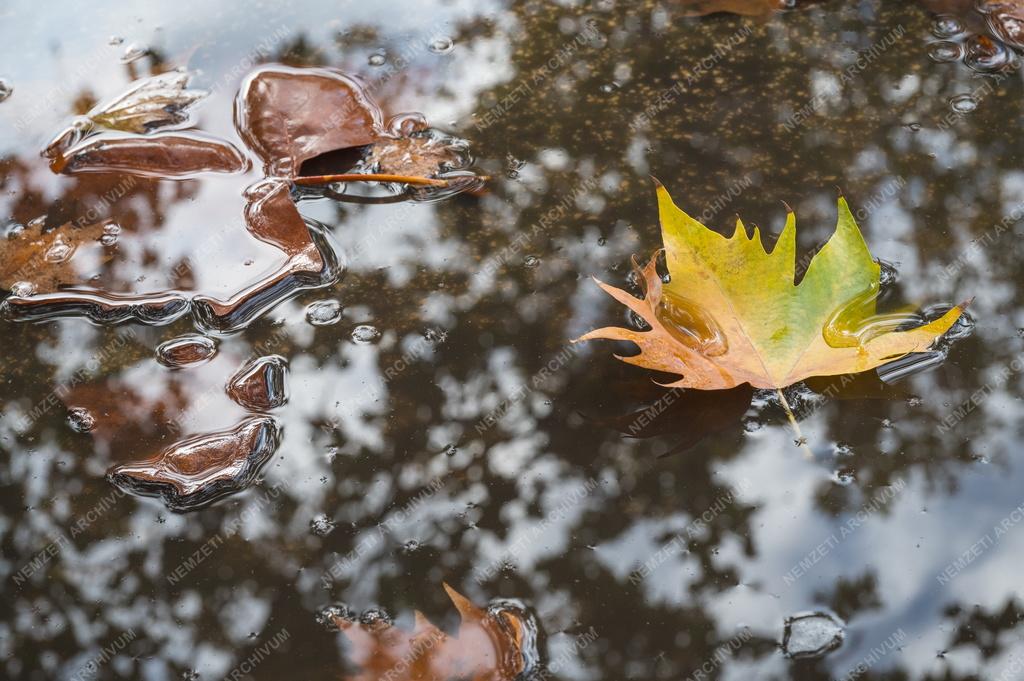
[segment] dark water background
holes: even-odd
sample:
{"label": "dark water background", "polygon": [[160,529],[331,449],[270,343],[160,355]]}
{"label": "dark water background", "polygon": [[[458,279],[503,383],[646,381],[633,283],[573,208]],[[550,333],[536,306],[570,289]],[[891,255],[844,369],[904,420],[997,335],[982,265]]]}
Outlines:
{"label": "dark water background", "polygon": [[[368,80],[387,111],[421,111],[434,126],[470,141],[477,169],[493,176],[489,193],[432,203],[341,204],[325,199],[302,201],[301,213],[326,225],[349,269],[338,284],[291,297],[242,332],[220,337],[217,360],[174,375],[154,361],[154,348],[193,325],[101,327],[80,319],[0,324],[0,677],[12,679],[221,679],[262,648],[253,679],[336,679],[347,669],[343,637],[317,620],[326,607],[382,608],[407,627],[416,608],[452,631],[459,621],[441,586],[445,581],[478,603],[514,598],[531,608],[543,634],[540,653],[559,679],[686,679],[701,669],[718,679],[828,679],[860,669],[859,679],[1023,679],[1021,393],[1024,344],[1018,225],[1024,201],[1019,72],[979,94],[975,111],[949,119],[952,99],[993,81],[960,63],[936,63],[929,56],[934,16],[913,2],[832,1],[768,18],[684,18],[673,2],[468,2],[44,3],[10,0],[0,11],[0,74],[15,90],[0,106],[0,217],[9,222],[91,207],[106,189],[51,174],[37,153],[81,99],[106,99],[149,70],[187,65],[212,93],[199,110],[202,129],[236,141],[230,107],[240,80],[255,62],[337,66]],[[830,398],[798,386],[789,392],[815,458],[805,459],[771,393],[666,399],[647,374],[614,360],[612,343],[567,344],[588,329],[629,320],[589,277],[626,286],[631,254],[646,256],[661,245],[650,175],[658,176],[685,209],[724,230],[736,214],[777,234],[787,202],[797,211],[801,248],[819,244],[834,228],[837,185],[851,203],[874,255],[896,267],[895,293],[915,306],[972,298],[973,330],[951,344],[943,364],[892,386]],[[110,438],[76,432],[54,390],[76,376],[156,393],[172,385],[183,410],[247,357],[269,351],[289,359],[290,402],[274,412],[285,431],[281,446],[254,487],[199,511],[175,515],[156,499],[119,495],[103,476],[110,464],[145,457],[174,439],[141,413],[127,415]],[[230,288],[234,271],[221,268],[238,223],[239,188],[259,176],[147,182],[98,210],[130,224],[123,248],[139,248],[132,275],[152,290],[173,286],[166,273],[189,256],[202,286]],[[846,621],[843,645],[820,659],[789,660],[779,648],[787,616],[827,611]],[[186,435],[230,427],[240,416],[223,400],[202,403],[181,420]],[[668,409],[636,439],[613,427],[660,398]],[[331,326],[310,325],[305,307],[328,298],[342,302],[342,319]],[[353,342],[352,330],[365,323],[382,332],[374,343]],[[151,52],[127,66],[119,58],[133,43]],[[210,257],[198,244],[225,231]]]}

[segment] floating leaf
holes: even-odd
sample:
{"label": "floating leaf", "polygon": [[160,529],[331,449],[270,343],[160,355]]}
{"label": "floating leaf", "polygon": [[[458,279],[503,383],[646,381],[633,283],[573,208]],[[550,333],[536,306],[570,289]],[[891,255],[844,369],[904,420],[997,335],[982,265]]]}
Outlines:
{"label": "floating leaf", "polygon": [[69,174],[88,172],[117,172],[146,177],[169,178],[186,178],[210,172],[225,173],[238,173],[248,169],[248,162],[238,149],[226,141],[196,133],[157,133],[149,136],[116,136],[112,134],[96,136],[58,156],[52,163],[54,171]]}
{"label": "floating leaf", "polygon": [[792,211],[772,253],[765,252],[757,227],[749,237],[741,221],[728,239],[704,226],[677,208],[662,185],[657,189],[662,230],[671,282],[663,286],[653,259],[643,270],[646,292],[642,301],[621,290],[598,282],[603,289],[643,318],[652,329],[647,331],[610,327],[590,332],[579,340],[600,338],[631,341],[640,347],[640,354],[622,359],[631,364],[683,376],[671,386],[704,389],[722,389],[748,383],[757,388],[781,388],[812,376],[858,373],[928,347],[957,321],[966,305],[956,306],[939,319],[914,329],[894,331],[886,319],[875,316],[875,301],[880,288],[880,266],[873,260],[845,200],[840,197],[837,231],[813,258],[800,284],[795,284],[796,226]]}
{"label": "floating leaf", "polygon": [[111,100],[97,105],[84,116],[78,117],[48,145],[46,152],[48,156],[57,156],[79,141],[96,127],[125,132],[143,134],[162,128],[187,126],[190,122],[190,108],[209,93],[203,90],[187,89],[190,74],[184,71],[172,71],[136,80],[126,91]]}
{"label": "floating leaf", "polygon": [[482,610],[445,583],[444,588],[461,616],[458,636],[451,637],[429,622],[422,613],[416,611],[414,629],[409,633],[386,622],[360,623],[341,617],[333,618],[350,644],[350,658],[362,670],[355,676],[347,677],[349,681],[376,681],[387,678],[393,681],[446,681],[457,679],[468,681],[512,681],[525,670],[524,646],[528,645],[529,633],[524,621],[511,612]]}
{"label": "floating leaf", "polygon": [[108,221],[82,226],[70,222],[49,231],[44,231],[44,222],[40,220],[8,234],[6,238],[0,236],[0,288],[14,291],[20,295],[30,295],[53,292],[64,286],[73,285],[81,281],[82,276],[75,256],[81,246],[90,246],[97,256],[93,264],[98,265],[109,257],[101,241],[112,223]]}
{"label": "floating leaf", "polygon": [[460,167],[465,164],[460,147],[441,136],[421,133],[415,133],[410,136],[391,139],[387,138],[380,140],[369,147],[364,165],[373,172],[389,175],[400,175],[426,177],[435,177],[444,170]]}

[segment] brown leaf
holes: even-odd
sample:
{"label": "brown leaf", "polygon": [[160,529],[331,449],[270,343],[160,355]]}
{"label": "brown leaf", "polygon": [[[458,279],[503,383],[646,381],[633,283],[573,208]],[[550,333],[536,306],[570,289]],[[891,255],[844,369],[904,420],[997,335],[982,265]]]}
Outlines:
{"label": "brown leaf", "polygon": [[276,449],[280,432],[276,423],[271,417],[254,417],[246,420],[232,430],[203,435],[185,440],[144,461],[116,466],[109,471],[108,478],[114,483],[135,493],[150,496],[162,496],[168,507],[176,511],[192,510],[223,496],[247,487]]}
{"label": "brown leaf", "polygon": [[236,128],[246,143],[263,161],[268,175],[292,178],[298,175],[302,162],[329,151],[366,145],[376,141],[382,128],[382,113],[357,80],[337,72],[319,68],[296,68],[276,64],[261,67],[243,82],[236,101],[235,112]]}
{"label": "brown leaf", "polygon": [[785,0],[682,0],[685,16],[703,16],[721,12],[749,16],[764,16],[787,8]]}
{"label": "brown leaf", "polygon": [[69,150],[66,155],[57,157],[51,164],[54,171],[69,174],[88,172],[119,172],[138,176],[164,178],[186,178],[209,172],[236,173],[247,170],[248,162],[238,149],[229,143],[214,137],[192,133],[158,133],[147,136],[125,136],[109,134],[92,137],[82,144]]}
{"label": "brown leaf", "polygon": [[395,681],[449,681],[455,679],[470,681],[511,681],[524,671],[523,647],[525,635],[523,622],[508,613],[494,614],[479,608],[445,583],[444,588],[460,614],[461,620],[458,637],[451,637],[429,622],[423,614],[416,611],[414,631],[407,632],[386,623],[364,624],[335,616],[335,621],[349,642],[351,660],[362,669],[358,675],[347,677],[347,681],[378,681],[385,678]]}
{"label": "brown leaf", "polygon": [[411,136],[392,139],[382,139],[369,147],[364,164],[375,173],[425,177],[434,177],[444,170],[462,166],[464,161],[457,147],[448,143],[440,136],[425,134],[415,134]]}
{"label": "brown leaf", "polygon": [[143,134],[162,128],[187,126],[190,121],[190,107],[207,95],[207,91],[187,89],[190,73],[176,70],[140,79],[132,83],[127,90],[113,99],[95,106],[84,115],[77,117],[51,141],[43,153],[50,157],[57,157],[98,127],[130,133]]}
{"label": "brown leaf", "polygon": [[95,266],[110,258],[100,241],[113,223],[109,221],[83,226],[70,222],[44,233],[44,225],[42,220],[0,238],[0,287],[11,291],[18,283],[21,295],[54,292],[62,286],[74,285],[83,279],[76,264],[83,258],[75,259],[80,247],[91,247]]}
{"label": "brown leaf", "polygon": [[289,293],[304,288],[318,285],[335,276],[336,263],[325,260],[330,254],[315,243],[307,226],[290,197],[289,186],[281,180],[268,180],[253,186],[247,193],[248,202],[245,209],[245,218],[248,230],[257,239],[273,245],[285,253],[288,259],[283,266],[225,300],[207,296],[197,296],[193,299],[195,315],[208,326],[219,329],[237,328],[267,309]]}
{"label": "brown leaf", "polygon": [[273,355],[255,359],[249,362],[234,375],[227,386],[228,395],[238,404],[255,411],[264,411],[280,407],[287,401],[286,377],[287,373],[287,360],[279,355]]}

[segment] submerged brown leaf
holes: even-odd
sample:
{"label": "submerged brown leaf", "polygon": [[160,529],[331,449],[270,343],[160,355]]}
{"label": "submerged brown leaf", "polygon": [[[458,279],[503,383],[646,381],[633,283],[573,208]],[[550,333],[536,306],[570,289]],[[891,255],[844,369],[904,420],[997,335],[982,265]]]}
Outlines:
{"label": "submerged brown leaf", "polygon": [[523,622],[509,613],[492,613],[479,608],[445,583],[444,588],[461,616],[458,637],[452,637],[430,623],[422,613],[416,611],[414,628],[411,633],[382,622],[366,624],[335,616],[335,621],[350,644],[350,659],[362,669],[357,675],[348,677],[346,681],[378,681],[386,678],[392,681],[513,681],[525,668],[523,649],[526,634]]}
{"label": "submerged brown leaf", "polygon": [[194,133],[158,133],[147,136],[116,136],[112,134],[96,136],[56,157],[51,164],[54,171],[66,174],[89,172],[117,172],[146,177],[171,178],[186,178],[209,172],[226,173],[242,172],[248,168],[248,162],[238,149],[226,141]]}
{"label": "submerged brown leaf", "polygon": [[53,292],[64,286],[73,285],[83,280],[75,256],[81,246],[92,246],[95,256],[93,264],[97,266],[110,257],[101,241],[113,223],[108,221],[82,226],[70,222],[49,231],[44,231],[43,220],[8,234],[6,238],[0,237],[0,288],[11,290],[20,288],[19,294],[24,295]]}
{"label": "submerged brown leaf", "polygon": [[682,0],[682,6],[684,10],[684,15],[691,16],[702,16],[721,12],[749,16],[763,16],[789,9],[793,9],[795,5],[794,0]]}
{"label": "submerged brown leaf", "polygon": [[107,475],[112,482],[137,494],[162,497],[169,508],[178,511],[191,510],[223,496],[243,489],[251,483],[260,469],[269,459],[277,448],[279,434],[276,422],[271,417],[253,417],[244,421],[232,430],[197,436],[183,441],[144,461],[116,466]]}

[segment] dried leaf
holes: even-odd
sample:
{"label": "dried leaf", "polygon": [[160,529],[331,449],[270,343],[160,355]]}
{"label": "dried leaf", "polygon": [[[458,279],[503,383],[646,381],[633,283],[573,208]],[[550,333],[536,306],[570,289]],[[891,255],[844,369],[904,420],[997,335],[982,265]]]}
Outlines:
{"label": "dried leaf", "polygon": [[525,668],[523,650],[525,634],[523,622],[507,613],[495,614],[478,608],[445,583],[444,588],[461,616],[461,623],[457,637],[451,637],[429,622],[423,614],[416,611],[414,631],[407,632],[386,623],[365,624],[338,617],[334,620],[349,642],[351,660],[362,669],[358,675],[349,677],[347,681],[378,681],[386,678],[392,681],[513,681]]}
{"label": "dried leaf", "polygon": [[79,227],[72,221],[45,233],[42,220],[8,234],[6,238],[0,237],[0,287],[9,290],[20,289],[20,295],[55,292],[62,286],[70,286],[81,282],[83,278],[77,263],[74,257],[81,246],[92,246],[96,257],[93,265],[99,265],[110,257],[101,241],[112,223],[108,221]]}
{"label": "dried leaf", "polygon": [[191,106],[208,95],[207,91],[186,88],[191,74],[181,71],[172,71],[138,80],[124,93],[107,103],[99,105],[87,114],[93,122],[109,129],[142,134],[161,128],[189,124]]}
{"label": "dried leaf", "polygon": [[925,350],[957,321],[967,305],[956,306],[937,320],[915,329],[896,331],[875,314],[875,305],[880,286],[880,266],[873,260],[845,200],[840,198],[837,231],[814,257],[799,285],[794,284],[796,229],[792,211],[772,253],[765,252],[757,227],[750,237],[740,221],[729,239],[705,227],[678,208],[660,184],[657,191],[663,236],[671,282],[663,286],[653,258],[643,271],[647,292],[642,300],[599,282],[601,288],[642,317],[652,329],[647,331],[610,327],[590,332],[579,340],[600,338],[631,341],[640,347],[640,354],[622,359],[631,364],[683,376],[670,386],[721,390],[746,383],[758,388],[782,388],[812,376],[859,373],[906,355]]}
{"label": "dried leaf", "polygon": [[382,139],[369,147],[364,165],[374,173],[409,176],[434,177],[446,170],[461,167],[464,163],[460,147],[437,135],[416,133],[412,136]]}
{"label": "dried leaf", "polygon": [[208,95],[207,91],[186,88],[191,75],[184,71],[172,71],[136,80],[125,92],[110,100],[93,107],[84,117],[78,117],[49,144],[45,153],[52,157],[60,155],[71,146],[77,143],[97,126],[112,130],[141,134],[149,133],[162,128],[187,126],[190,122],[190,107]]}
{"label": "dried leaf", "polygon": [[229,143],[214,137],[191,133],[157,133],[149,136],[124,136],[109,134],[92,137],[82,144],[69,150],[66,155],[57,157],[52,164],[54,171],[66,174],[89,172],[119,172],[138,176],[164,178],[187,178],[210,172],[225,173],[244,172],[248,167],[248,162],[238,149]]}
{"label": "dried leaf", "polygon": [[297,176],[302,162],[329,151],[366,145],[376,141],[382,128],[382,113],[357,80],[337,72],[319,68],[294,68],[277,64],[261,67],[243,82],[236,101],[235,118],[236,127],[248,146],[263,160],[267,175],[291,178]]}

